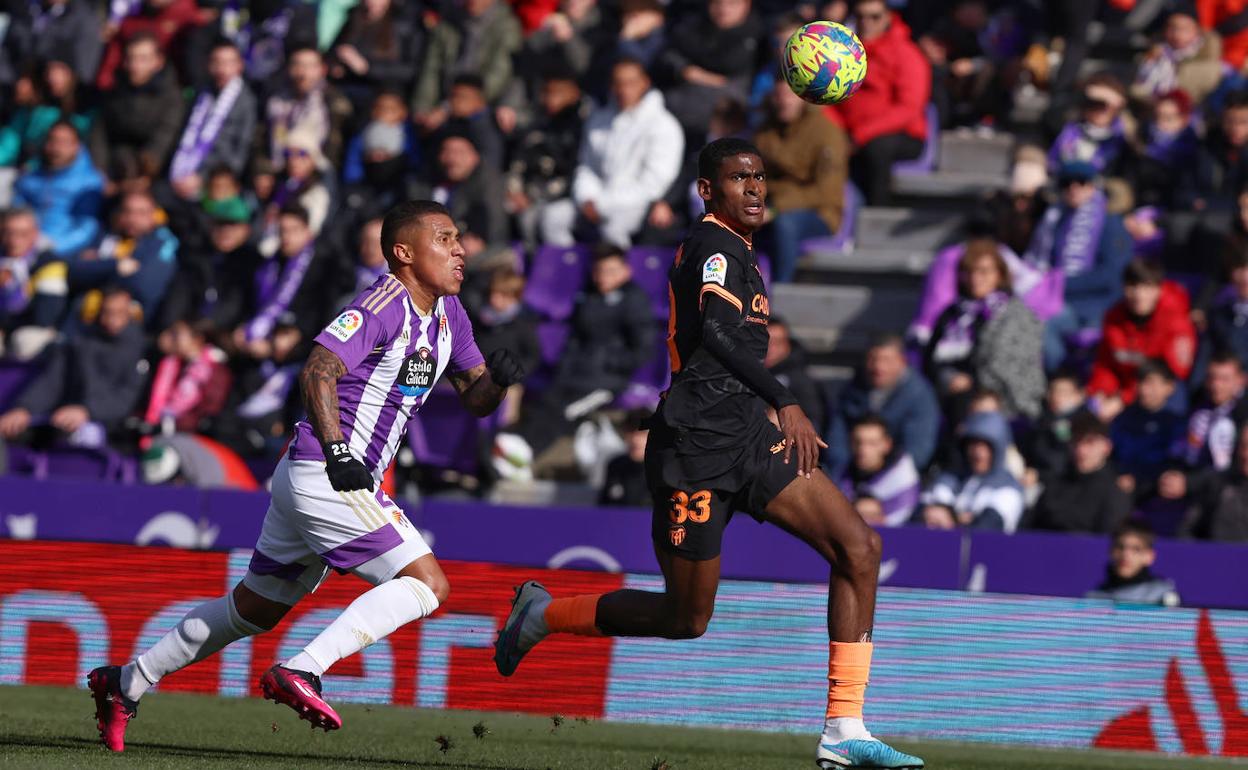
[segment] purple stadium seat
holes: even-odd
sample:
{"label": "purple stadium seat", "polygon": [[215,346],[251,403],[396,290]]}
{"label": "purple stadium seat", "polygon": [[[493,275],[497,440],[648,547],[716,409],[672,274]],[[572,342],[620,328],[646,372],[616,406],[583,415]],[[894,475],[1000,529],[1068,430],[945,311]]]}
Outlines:
{"label": "purple stadium seat", "polygon": [[523,300],[533,309],[551,320],[562,321],[570,317],[576,296],[585,284],[590,265],[590,246],[578,245],[570,247],[540,246],[534,254],[530,266]]}
{"label": "purple stadium seat", "polygon": [[7,473],[13,475],[29,476],[38,479],[45,479],[47,475],[47,467],[48,463],[46,454],[19,444],[8,444],[7,449]]}
{"label": "purple stadium seat", "polygon": [[849,253],[853,249],[857,215],[863,204],[862,194],[852,182],[847,181],[844,194],[844,203],[841,227],[834,235],[802,240],[800,247],[801,254],[815,253]]}
{"label": "purple stadium seat", "polygon": [[940,128],[938,111],[934,104],[929,103],[926,108],[927,134],[923,149],[917,158],[894,163],[892,167],[892,173],[897,176],[921,176],[929,174],[935,170],[939,151]]}
{"label": "purple stadium seat", "polygon": [[757,258],[759,265],[759,269],[764,281],[765,286],[769,293],[771,288],[771,274],[770,259],[769,255],[761,252],[757,252]]}
{"label": "purple stadium seat", "polygon": [[627,254],[633,273],[633,280],[645,290],[651,301],[654,318],[658,320],[666,320],[669,312],[668,291],[668,271],[674,259],[675,250],[669,247],[657,246],[633,246]]}
{"label": "purple stadium seat", "polygon": [[548,366],[553,366],[557,363],[568,340],[570,333],[570,329],[566,323],[553,321],[539,323],[537,331],[542,363]]}
{"label": "purple stadium seat", "polygon": [[407,441],[418,464],[439,469],[454,470],[462,473],[476,475],[480,469],[480,442],[482,436],[492,435],[498,426],[497,413],[485,418],[476,418],[463,408],[455,391],[450,386],[439,386],[430,393],[425,405],[409,422]]}
{"label": "purple stadium seat", "polygon": [[35,363],[12,362],[2,362],[0,366],[0,411],[5,411],[11,407],[26,385],[38,371],[38,367]]}
{"label": "purple stadium seat", "polygon": [[77,478],[107,481],[117,479],[120,474],[120,456],[109,450],[88,449],[69,447],[56,447],[46,451],[47,464],[46,469],[47,475],[52,478]]}

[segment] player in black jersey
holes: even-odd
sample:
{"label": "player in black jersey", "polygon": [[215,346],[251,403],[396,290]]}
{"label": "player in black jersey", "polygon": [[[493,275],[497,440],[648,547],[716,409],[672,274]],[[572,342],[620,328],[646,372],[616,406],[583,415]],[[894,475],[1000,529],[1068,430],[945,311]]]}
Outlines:
{"label": "player in black jersey", "polygon": [[[828,711],[816,759],[821,767],[918,768],[924,761],[902,753],[873,738],[863,725],[862,710],[872,651],[872,629],[881,541],[817,465],[823,442],[793,395],[762,365],[768,342],[769,301],[752,243],[753,233],[765,223],[767,178],[758,150],[743,140],[728,138],[709,143],[698,156],[698,190],[708,209],[679,250],[669,274],[670,313],[668,342],[673,381],[654,417],[646,453],[646,474],[655,502],[652,533],[667,589],[662,593],[631,590],[555,599],[533,580],[521,586],[496,644],[495,662],[501,674],[511,675],[526,652],[549,633],[682,638],[701,637],[711,619],[720,573],[720,546],[724,527],[737,509],[776,525],[811,545],[831,566],[827,622],[830,639]],[[769,420],[768,407],[774,410],[779,428]]]}

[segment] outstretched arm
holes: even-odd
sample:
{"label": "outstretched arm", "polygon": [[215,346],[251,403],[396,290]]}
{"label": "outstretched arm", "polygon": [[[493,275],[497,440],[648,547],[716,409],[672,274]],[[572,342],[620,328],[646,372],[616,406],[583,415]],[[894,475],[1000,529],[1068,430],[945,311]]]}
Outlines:
{"label": "outstretched arm", "polygon": [[339,420],[339,406],[337,394],[337,382],[346,372],[346,366],[338,356],[320,344],[315,344],[300,375],[300,387],[308,419],[317,437],[323,445],[343,441]]}

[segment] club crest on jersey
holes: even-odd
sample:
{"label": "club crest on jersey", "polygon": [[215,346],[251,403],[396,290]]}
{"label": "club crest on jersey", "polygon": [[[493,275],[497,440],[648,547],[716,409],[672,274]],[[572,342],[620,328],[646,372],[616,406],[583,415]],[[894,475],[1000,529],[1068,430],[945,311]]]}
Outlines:
{"label": "club crest on jersey", "polygon": [[721,286],[725,286],[728,268],[727,258],[721,253],[716,253],[709,257],[704,264],[702,275],[702,283],[715,283]]}
{"label": "club crest on jersey", "polygon": [[422,347],[404,360],[401,366],[396,386],[404,396],[415,397],[423,395],[431,388],[434,377],[435,365],[429,348]]}
{"label": "club crest on jersey", "polygon": [[346,309],[326,327],[325,332],[342,342],[346,342],[363,326],[363,315],[359,310]]}
{"label": "club crest on jersey", "polygon": [[682,526],[672,526],[669,530],[669,537],[671,544],[675,547],[679,547],[684,542],[686,535],[686,529]]}

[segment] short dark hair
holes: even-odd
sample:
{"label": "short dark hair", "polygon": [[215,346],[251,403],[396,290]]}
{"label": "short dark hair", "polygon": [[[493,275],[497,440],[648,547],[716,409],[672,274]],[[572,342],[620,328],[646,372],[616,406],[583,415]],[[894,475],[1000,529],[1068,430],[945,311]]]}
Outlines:
{"label": "short dark hair", "polygon": [[308,210],[297,202],[291,202],[284,205],[280,208],[278,213],[279,217],[289,216],[297,218],[302,221],[305,225],[310,225],[311,219]]}
{"label": "short dark hair", "polygon": [[1164,273],[1161,267],[1155,263],[1147,260],[1137,258],[1132,260],[1123,271],[1122,279],[1125,286],[1152,285],[1160,286],[1164,279]]}
{"label": "short dark hair", "polygon": [[1128,535],[1135,535],[1142,540],[1151,551],[1155,546],[1156,534],[1151,525],[1143,519],[1129,519],[1117,527],[1113,533],[1112,542],[1116,542],[1122,537]]}
{"label": "short dark hair", "polygon": [[1227,349],[1218,349],[1213,352],[1210,358],[1209,366],[1230,364],[1241,370],[1243,369],[1243,363],[1234,351]]}
{"label": "short dark hair", "polygon": [[852,424],[850,432],[862,427],[878,427],[883,431],[885,435],[892,439],[892,434],[887,423],[879,413],[867,413]]}
{"label": "short dark hair", "polygon": [[454,77],[451,83],[451,87],[462,86],[473,88],[484,93],[484,80],[480,75],[473,73],[463,73]]}
{"label": "short dark hair", "polygon": [[1083,382],[1080,373],[1074,368],[1064,366],[1055,371],[1049,378],[1049,384],[1059,381],[1068,381],[1073,383],[1076,388],[1082,388]]}
{"label": "short dark hair", "polygon": [[210,53],[220,49],[230,49],[241,56],[242,58],[243,54],[239,47],[232,41],[225,37],[217,37],[213,42],[209,50]]}
{"label": "short dark hair", "polygon": [[617,245],[609,242],[604,241],[595,247],[592,254],[592,261],[594,264],[609,259],[618,259],[627,261],[627,257],[624,249]]}
{"label": "short dark hair", "polygon": [[289,45],[286,51],[286,64],[289,64],[298,53],[309,52],[317,56],[317,57],[323,64],[325,60],[324,54],[319,50],[314,42],[307,40],[298,40]]}
{"label": "short dark hair", "polygon": [[621,66],[634,66],[638,68],[649,78],[650,74],[644,62],[640,59],[633,56],[623,55],[615,58],[612,62],[612,70]]}
{"label": "short dark hair", "polygon": [[873,337],[870,341],[868,351],[883,348],[896,348],[904,357],[906,350],[906,344],[902,335],[894,332],[882,332]]}
{"label": "short dark hair", "polygon": [[729,136],[717,139],[710,142],[703,147],[698,156],[697,167],[698,177],[711,180],[716,178],[724,161],[729,158],[741,155],[749,155],[762,156],[757,147],[752,143],[744,139]]}
{"label": "short dark hair", "polygon": [[61,128],[67,128],[72,131],[76,139],[81,142],[83,138],[77,127],[71,121],[66,118],[60,118],[51,125],[45,133],[45,139],[54,130]]}
{"label": "short dark hair", "polygon": [[1072,444],[1087,438],[1095,437],[1110,438],[1108,426],[1097,417],[1089,412],[1080,412],[1071,419],[1070,427]]}
{"label": "short dark hair", "polygon": [[143,43],[150,43],[155,46],[159,54],[164,55],[159,39],[153,32],[146,30],[141,30],[127,36],[124,42],[123,48],[128,49],[135,45]]}
{"label": "short dark hair", "polygon": [[398,240],[401,232],[409,226],[418,222],[424,217],[430,215],[440,214],[450,217],[450,213],[444,205],[431,200],[409,200],[395,206],[386,213],[382,221],[381,242],[383,254],[388,261],[391,257],[394,245]]}
{"label": "short dark hair", "polygon": [[1233,109],[1248,109],[1248,90],[1237,90],[1228,95],[1224,101],[1223,112]]}
{"label": "short dark hair", "polygon": [[1147,377],[1154,376],[1159,376],[1171,383],[1175,383],[1177,378],[1174,372],[1164,359],[1156,358],[1150,358],[1143,362],[1137,369],[1137,382],[1143,382]]}

